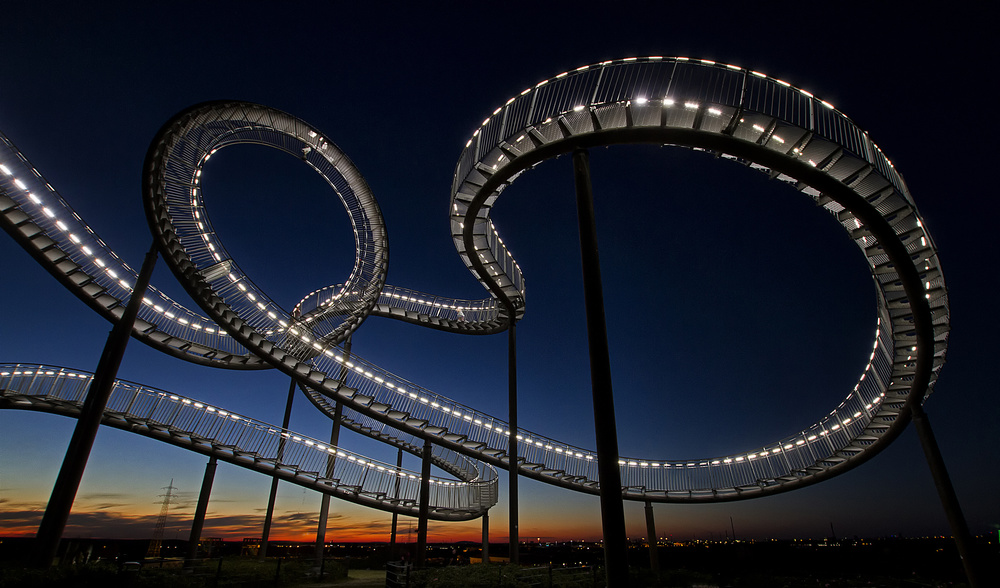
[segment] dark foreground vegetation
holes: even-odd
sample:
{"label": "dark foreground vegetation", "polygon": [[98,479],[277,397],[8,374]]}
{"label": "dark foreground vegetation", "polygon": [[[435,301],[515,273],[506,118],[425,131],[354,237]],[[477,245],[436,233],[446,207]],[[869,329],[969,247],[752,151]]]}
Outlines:
{"label": "dark foreground vegetation", "polygon": [[[271,545],[267,559],[261,562],[238,543],[214,545],[212,556],[186,565],[181,556],[142,561],[137,542],[94,542],[83,557],[69,545],[60,564],[42,571],[25,567],[31,540],[0,540],[0,588],[97,587],[150,588],[227,588],[334,586],[347,580],[348,570],[385,570],[389,564],[388,585],[447,588],[532,586],[558,588],[604,586],[603,553],[600,544],[579,542],[523,544],[520,554],[521,567],[495,562],[507,558],[503,544],[490,547],[494,563],[480,564],[481,551],[476,544],[430,545],[424,570],[412,570],[412,545],[402,544],[392,551],[386,544],[349,544],[329,546],[321,567],[315,558],[312,544]],[[962,587],[967,583],[953,543],[948,538],[886,539],[877,540],[717,542],[692,541],[659,545],[659,574],[652,572],[648,547],[637,542],[629,548],[632,587],[830,588],[873,588]],[[997,539],[981,537],[977,543],[977,555],[985,586],[995,586],[1000,562]]]}

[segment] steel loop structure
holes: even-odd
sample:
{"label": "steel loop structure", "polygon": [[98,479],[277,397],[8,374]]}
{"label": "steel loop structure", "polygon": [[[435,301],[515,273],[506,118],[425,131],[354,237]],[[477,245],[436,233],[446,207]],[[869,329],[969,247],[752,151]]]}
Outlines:
{"label": "steel loop structure", "polygon": [[[726,455],[684,459],[620,457],[624,499],[666,502],[704,502],[753,498],[793,489],[842,473],[874,456],[900,434],[909,421],[909,407],[923,402],[931,392],[945,357],[949,327],[947,294],[934,244],[901,177],[871,138],[840,111],[806,91],[756,71],[705,60],[651,57],[609,61],[568,71],[524,90],[492,111],[467,142],[455,170],[450,207],[452,236],[462,260],[491,295],[483,301],[456,300],[384,285],[387,266],[386,230],[375,198],[351,161],[319,131],[289,114],[251,103],[217,102],[196,105],[171,119],[155,138],[145,165],[144,203],[150,230],[174,274],[208,317],[183,309],[154,290],[145,303],[134,334],[144,342],[196,363],[242,369],[275,367],[295,379],[318,408],[332,416],[336,402],[344,406],[343,422],[358,431],[412,451],[426,441],[474,459],[556,485],[593,494],[599,493],[596,453],[526,430],[511,431],[506,421],[434,393],[343,350],[339,345],[371,314],[458,333],[500,333],[525,312],[525,278],[489,216],[502,191],[525,170],[559,154],[593,146],[632,143],[670,145],[706,151],[766,173],[806,194],[832,214],[863,252],[875,284],[877,313],[871,356],[856,385],[830,413],[780,439]],[[204,164],[219,149],[242,142],[270,146],[302,159],[329,183],[352,218],[357,248],[354,270],[344,283],[312,292],[289,312],[277,305],[240,270],[213,229],[205,210],[201,182]],[[0,224],[71,291],[111,320],[120,315],[135,275],[82,221],[5,137],[0,163]],[[520,439],[517,463],[511,464],[507,454],[510,434]],[[492,479],[481,467],[461,475],[463,482]]]}
{"label": "steel loop structure", "polygon": [[648,143],[696,148],[745,164],[793,185],[831,213],[864,253],[876,287],[878,314],[872,353],[857,384],[828,416],[783,439],[731,455],[683,461],[621,458],[624,493],[645,500],[718,500],[782,491],[826,478],[870,458],[901,432],[908,422],[907,402],[922,402],[931,391],[944,361],[950,324],[947,295],[936,251],[902,178],[876,144],[844,114],[811,93],[756,71],[708,60],[652,57],[608,61],[581,67],[544,80],[506,101],[484,120],[469,139],[454,174],[451,233],[464,262],[492,294],[518,313],[524,308],[524,278],[489,217],[501,192],[525,170],[548,158],[580,148],[626,143]]}

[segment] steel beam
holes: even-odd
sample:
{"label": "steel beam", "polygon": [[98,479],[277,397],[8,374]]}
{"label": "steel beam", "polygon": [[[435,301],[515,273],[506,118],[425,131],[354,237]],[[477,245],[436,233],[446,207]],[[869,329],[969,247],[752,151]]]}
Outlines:
{"label": "steel beam", "polygon": [[214,480],[214,476],[217,468],[217,458],[213,454],[210,458],[206,466],[198,501],[190,533],[189,540],[187,558],[187,563],[189,564],[198,557],[198,548]]}
{"label": "steel beam", "polygon": [[588,152],[584,149],[577,149],[573,153],[585,299],[595,424],[603,534],[608,586],[628,586],[627,544],[617,437],[607,332],[593,199]]}
{"label": "steel beam", "polygon": [[[258,560],[265,560],[273,514],[279,478],[275,476],[272,480],[270,488],[268,501],[263,528],[260,548],[258,552]],[[286,432],[288,428],[290,419],[290,414],[294,397],[296,382],[293,378],[289,387],[282,424],[282,432]],[[282,458],[285,441],[283,436],[279,441],[275,464],[275,468]]]}
{"label": "steel beam", "polygon": [[658,577],[660,572],[658,553],[658,545],[652,503],[649,501],[645,501],[645,517],[648,543],[649,549],[650,567],[652,572]]}
{"label": "steel beam", "polygon": [[975,588],[982,586],[974,559],[972,538],[937,442],[928,418],[919,402],[913,402],[909,407],[913,421],[950,526],[970,587]]}
{"label": "steel beam", "polygon": [[34,562],[37,567],[49,567],[53,562],[94,442],[121,363],[157,259],[157,251],[155,243],[146,254],[131,295],[123,313],[110,332],[83,404],[59,473],[36,536]]}
{"label": "steel beam", "polygon": [[[329,494],[323,493],[322,496],[316,538],[316,553],[317,565],[322,569],[323,561],[325,553],[325,540],[329,514],[330,498]],[[341,402],[337,402],[335,409],[329,444],[331,448],[339,446],[339,436],[343,406]],[[328,479],[332,479],[336,460],[336,455],[332,454],[327,457],[327,465],[325,476]]]}
{"label": "steel beam", "polygon": [[509,486],[508,494],[509,506],[509,562],[515,565],[519,563],[518,498],[518,482],[517,411],[516,325],[514,311],[510,308],[511,320],[508,330],[508,375],[509,397],[509,425],[510,431],[508,442]]}
{"label": "steel beam", "polygon": [[[390,557],[394,559],[396,555],[397,525],[398,525],[398,514],[394,511],[392,514],[392,522],[390,540]],[[398,473],[401,469],[402,463],[402,456],[403,452],[402,448],[398,448],[397,453],[396,471],[397,475],[394,484],[394,498],[399,498],[399,491],[400,481]]]}
{"label": "steel beam", "polygon": [[425,563],[428,521],[430,482],[431,456],[432,445],[429,440],[425,440],[422,455],[421,480],[419,503],[418,536],[416,551],[416,564],[418,568],[423,568]]}
{"label": "steel beam", "polygon": [[482,558],[481,556],[482,563],[490,563],[489,544],[489,515],[487,510],[482,517]]}

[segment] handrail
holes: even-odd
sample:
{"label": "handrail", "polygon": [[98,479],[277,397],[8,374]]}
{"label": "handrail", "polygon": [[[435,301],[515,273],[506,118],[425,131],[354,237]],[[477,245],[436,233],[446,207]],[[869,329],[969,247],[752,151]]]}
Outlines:
{"label": "handrail", "polygon": [[[495,110],[472,134],[455,170],[451,208],[452,238],[464,262],[494,297],[461,321],[453,301],[385,286],[385,228],[371,192],[346,155],[311,126],[287,114],[254,104],[225,102],[197,105],[175,117],[156,139],[144,196],[149,224],[170,268],[214,323],[248,351],[244,356],[199,350],[196,359],[255,367],[264,361],[290,375],[315,394],[335,399],[365,418],[500,467],[517,467],[521,474],[594,494],[598,483],[593,453],[520,428],[515,434],[523,441],[517,465],[507,457],[507,422],[431,392],[337,347],[370,313],[458,332],[474,332],[473,324],[495,333],[523,315],[524,276],[489,216],[501,192],[526,169],[560,153],[582,147],[638,142],[682,145],[736,160],[795,186],[833,215],[864,253],[875,283],[878,310],[872,354],[856,385],[829,415],[777,441],[729,455],[694,459],[620,458],[625,499],[669,501],[728,500],[787,490],[843,472],[879,453],[908,423],[907,403],[920,402],[930,393],[945,358],[949,328],[947,292],[934,246],[902,178],[878,147],[841,112],[809,92],[756,71],[706,60],[651,57],[608,61],[568,71],[530,87]],[[290,314],[274,304],[231,259],[208,222],[200,189],[202,166],[218,149],[242,142],[268,145],[301,157],[334,187],[351,216],[358,250],[355,268],[345,285],[313,291]],[[104,271],[93,257],[80,257],[82,267],[63,269],[63,251],[46,240],[70,230],[46,220],[54,211],[31,197],[44,193],[26,173],[41,177],[8,142],[4,142],[20,162],[0,169],[0,224],[66,284],[103,305],[101,291],[86,293],[89,278]],[[87,278],[77,285],[71,278],[81,270]]]}
{"label": "handrail", "polygon": [[[129,430],[138,431],[137,426],[143,426],[146,433],[157,438],[182,438],[180,445],[201,448],[203,452],[218,455],[237,465],[266,473],[284,472],[286,478],[301,485],[346,499],[370,505],[375,501],[382,510],[414,514],[419,497],[420,472],[406,470],[291,431],[177,394],[122,380],[116,380],[105,411],[104,421],[124,422]],[[75,414],[82,405],[93,377],[91,373],[69,368],[36,364],[0,364],[0,397],[7,399],[3,407],[43,410],[46,404],[59,403],[64,407],[62,412]],[[495,472],[466,481],[431,477],[431,506],[438,520],[465,520],[475,518],[493,506],[497,480]]]}

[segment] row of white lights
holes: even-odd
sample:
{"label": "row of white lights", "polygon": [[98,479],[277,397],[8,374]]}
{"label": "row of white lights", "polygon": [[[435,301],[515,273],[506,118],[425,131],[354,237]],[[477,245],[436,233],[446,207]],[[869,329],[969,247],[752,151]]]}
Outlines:
{"label": "row of white lights", "polygon": [[[519,98],[527,95],[534,89],[538,89],[552,81],[566,77],[571,73],[567,71],[558,75],[553,78],[541,81],[532,88],[527,88],[517,96],[511,98],[502,106],[497,108],[491,115],[485,119],[467,142],[465,147],[469,148],[472,142],[479,134],[483,128],[489,124],[491,120],[502,112],[503,108],[511,104]],[[491,220],[490,226],[506,257],[510,259],[519,272],[523,273],[515,258],[510,253],[496,229]],[[729,64],[718,64],[713,60],[696,60],[705,65],[722,65],[731,70],[744,71],[741,67]],[[592,66],[587,65],[577,68],[574,72],[581,72],[586,71],[592,67],[602,67],[612,64],[615,60],[608,60]],[[691,110],[696,110],[700,108],[701,104],[691,101],[684,101],[684,108]],[[460,219],[457,203],[452,205],[455,218],[459,220],[460,228],[464,231],[464,224]],[[667,107],[675,105],[675,100],[669,97],[663,97],[662,104]],[[648,97],[641,96],[635,99],[636,105],[646,105],[649,101]],[[708,107],[708,114],[718,116],[722,114],[722,110],[715,107]],[[506,157],[502,153],[491,169],[496,170]],[[753,76],[768,79],[767,75],[757,71],[748,70]],[[798,88],[793,88],[811,99],[816,97],[811,93]],[[652,56],[644,59],[652,62],[664,60],[662,56]],[[774,78],[770,78],[779,84],[786,87],[792,87],[788,82]],[[636,62],[639,58],[635,57],[621,60],[622,63]],[[771,138],[780,143],[786,142],[783,138],[773,134]],[[584,110],[587,106],[577,105],[571,110],[578,112]],[[833,105],[823,100],[818,100],[829,109],[834,109]],[[676,61],[682,62],[691,61],[688,57],[677,57]],[[764,133],[764,127],[754,124],[754,129]],[[522,134],[514,143],[515,145],[525,139],[526,135]],[[480,254],[480,260],[484,263],[488,263],[484,255]],[[542,123],[547,124],[552,122],[551,116]],[[500,275],[496,270],[490,270],[493,276]],[[811,165],[817,165],[813,160],[808,160]]]}
{"label": "row of white lights", "polygon": [[[13,184],[26,193],[30,201],[40,208],[41,212],[46,218],[51,219],[59,230],[66,234],[67,238],[89,259],[109,277],[127,292],[132,292],[131,285],[125,278],[119,276],[118,271],[132,273],[116,255],[108,249],[106,253],[114,259],[119,271],[114,269],[77,235],[63,219],[58,218],[52,207],[46,205],[38,195],[30,190],[24,182],[14,176],[13,171],[5,165],[0,164],[0,172],[12,178]],[[204,327],[192,318],[198,315],[191,312],[167,298],[157,290],[157,294],[163,301],[163,305],[158,304],[147,297],[143,297],[143,302],[157,312],[182,325],[211,334],[217,331],[211,327]],[[104,247],[103,243],[90,227],[85,225],[77,215],[72,215],[75,220],[69,222],[78,224],[82,230],[91,235]],[[184,311],[191,319],[180,317],[163,306],[168,304],[174,311]],[[217,333],[226,335],[220,328]],[[47,184],[48,189],[54,192],[53,188]]]}
{"label": "row of white lights", "polygon": [[[468,141],[465,147],[470,147],[473,140],[479,135],[480,131],[507,107],[518,99],[556,80],[562,79],[572,73],[580,73],[593,68],[605,67],[616,62],[629,63],[639,61],[638,56],[619,60],[609,60],[592,65],[586,65],[576,68],[573,72],[567,71],[559,74],[552,78],[540,81],[534,87],[525,89],[517,96],[510,98],[503,106],[499,107],[488,117],[484,120]],[[711,66],[721,66],[734,71],[747,72],[759,78],[772,80],[780,85],[797,91],[805,97],[818,100],[825,107],[831,110],[836,110],[832,104],[824,100],[818,99],[810,92],[793,86],[789,83],[783,80],[771,77],[766,74],[753,70],[747,70],[737,65],[719,63],[712,60],[701,59],[693,60],[687,57],[677,57],[672,59],[678,62],[693,62]],[[660,56],[649,56],[641,59],[651,62],[663,61],[664,57]],[[695,109],[699,107],[698,103],[686,102],[685,107]],[[648,99],[644,97],[638,97],[635,102],[640,105],[646,103]],[[664,97],[664,104],[669,106],[674,104],[673,100],[668,97]],[[584,109],[584,105],[577,105],[573,110],[577,112]]]}
{"label": "row of white lights", "polygon": [[[387,388],[410,400],[414,400],[446,415],[477,425],[505,436],[509,436],[511,430],[493,426],[472,415],[442,405],[436,401],[396,385],[350,361],[345,361],[344,357],[327,348],[324,353],[339,363],[343,363],[360,376]],[[837,431],[862,417],[864,413],[857,410],[852,416],[843,418],[828,427],[826,418],[818,424],[823,429],[815,434],[803,435],[803,437],[772,448],[741,455],[701,462],[700,465],[716,465],[751,460],[793,449]],[[582,453],[574,449],[558,447],[545,442],[517,435],[517,439],[539,448],[556,453],[587,460],[593,460],[593,454]],[[873,350],[863,373],[852,393],[833,413],[843,406],[858,390],[867,373],[872,367],[879,343],[880,330],[877,329]],[[626,465],[632,467],[660,467],[660,463],[634,460],[619,460],[619,465]],[[869,411],[880,403],[885,396],[884,392],[872,402],[866,404],[865,409]],[[663,463],[663,467],[694,467],[694,463],[669,463]]]}
{"label": "row of white lights", "polygon": [[[13,171],[5,165],[0,164],[0,172],[11,178],[15,186],[22,190],[31,201],[40,208],[43,215],[54,222],[56,227],[67,234],[70,241],[79,246],[81,252],[93,259],[94,263],[111,278],[117,280],[118,284],[127,291],[131,291],[131,285],[123,278],[119,278],[114,269],[107,267],[107,263],[102,259],[87,245],[83,245],[80,237],[75,233],[71,232],[69,226],[61,219],[57,218],[53,209],[46,205],[38,195],[29,190],[28,186],[20,179],[14,177]],[[89,227],[82,228],[93,234]]]}
{"label": "row of white lights", "polygon": [[[176,395],[158,392],[159,396],[199,409],[203,409],[210,413],[215,413],[222,417],[228,417],[235,421],[242,421],[260,427],[267,426],[268,432],[327,454],[344,458],[361,466],[374,469],[404,478],[417,479],[418,476],[375,461],[369,460],[315,440],[276,429],[253,419],[228,412],[219,408]],[[431,478],[430,483],[442,486],[450,486],[465,485],[464,483],[447,481]]]}
{"label": "row of white lights", "polygon": [[[441,411],[454,417],[460,417],[464,416],[464,420],[483,426],[487,429],[494,428],[488,423],[484,424],[480,419],[473,419],[471,415],[463,415],[458,411],[453,411],[446,407],[442,407],[436,402],[431,403],[426,397],[419,397],[419,400],[423,403],[428,404],[435,408],[440,408]],[[196,219],[198,219],[199,228],[203,231],[202,236],[208,246],[217,262],[222,260],[210,241],[208,234],[200,220],[200,215],[198,209],[200,206],[197,201],[193,199],[191,204],[197,207],[194,212]],[[593,459],[592,455],[573,451],[551,446],[538,441],[533,441],[534,445],[541,447],[548,451],[553,449],[558,453],[564,453],[567,455],[589,460]],[[21,189],[26,191],[31,200],[42,207],[43,213],[53,219],[55,215],[46,207],[42,206],[39,198],[30,192],[27,192],[27,187],[24,183],[14,177],[14,183]],[[144,298],[144,302],[169,318],[175,318],[170,312],[155,304],[147,298]],[[348,367],[353,367],[358,372],[368,378],[374,379],[377,382],[383,378],[374,377],[371,372],[367,372],[348,361]],[[651,462],[640,462],[619,460],[620,465],[624,465],[645,467]],[[231,273],[227,277],[243,291],[246,292],[246,287],[241,284],[236,276]],[[418,399],[417,395],[404,389],[400,388],[397,392],[413,399]],[[817,435],[810,435],[807,439],[798,439],[794,445],[802,445],[807,441],[811,441],[816,439]],[[744,456],[738,456],[734,458],[726,458],[721,462],[728,463],[735,461],[739,462],[744,460]],[[780,453],[781,449],[790,449],[794,446],[791,444],[787,444],[782,447],[772,449],[771,453]],[[0,164],[0,171],[11,177],[12,173],[7,167]],[[57,225],[61,230],[68,231],[68,227],[61,221],[57,221]],[[196,173],[195,184],[199,182],[202,171],[199,168]],[[751,453],[746,455],[746,459],[754,459],[758,457],[757,453]],[[106,271],[113,279],[118,277],[109,267]],[[254,295],[247,291],[247,298],[252,302],[256,302]],[[509,430],[503,431],[499,426],[496,430],[507,436],[511,435]],[[90,255],[93,253],[84,245],[81,250],[86,254]],[[101,267],[106,266],[100,259],[95,257],[95,262]],[[215,151],[214,150],[204,156],[203,162],[208,160]],[[69,233],[70,239],[76,242],[80,241],[73,233]],[[300,338],[305,342],[310,343],[311,339],[303,334]],[[262,311],[266,311],[267,307],[258,302],[256,304]],[[277,319],[276,315],[272,312],[267,313],[272,320]],[[201,325],[195,323],[190,326],[196,330],[201,328]],[[214,329],[210,327],[205,327],[206,333],[213,333]],[[835,431],[840,428],[840,424],[835,424],[830,430]],[[284,328],[288,326],[284,321],[278,320],[279,324]],[[393,294],[394,297],[409,300],[408,298],[397,294]],[[685,104],[688,109],[692,107],[697,108],[697,104]],[[506,248],[498,235],[496,237],[506,252]],[[124,280],[120,280],[122,286],[128,289],[128,285]],[[843,420],[844,425],[850,424],[851,418]],[[191,195],[197,197],[197,191],[193,188]],[[177,320],[182,324],[186,324],[186,320],[182,318]],[[720,463],[720,460],[714,460],[710,463],[714,465]],[[754,125],[757,130],[763,132],[764,128]],[[862,414],[859,412],[854,415],[854,418],[859,418]],[[828,433],[825,429],[819,433],[822,436]],[[328,348],[326,351],[328,355],[333,356],[332,352]],[[652,462],[652,467],[659,467],[657,462]],[[343,358],[336,356],[336,360],[343,362]],[[394,387],[392,383],[385,383],[390,388]],[[427,304],[427,301],[419,300],[420,304]],[[763,450],[759,455],[764,456],[767,452]],[[521,435],[517,435],[519,441],[524,439]],[[870,409],[872,405],[868,404],[865,409]],[[294,334],[298,334],[294,329],[290,329]],[[927,285],[928,290],[931,285],[929,281]],[[315,343],[313,345],[320,348],[319,344]],[[532,440],[529,439],[527,443],[532,444]],[[240,417],[232,417],[237,421]],[[669,464],[664,464],[665,467],[669,467]],[[874,358],[874,350],[871,357]],[[871,364],[871,359],[870,357],[869,368]],[[220,328],[220,333],[225,334],[223,333]],[[862,381],[865,375],[862,375]],[[857,385],[854,390],[857,391]],[[677,464],[678,467],[682,464]]]}
{"label": "row of white lights", "polygon": [[[204,155],[198,163],[192,181],[190,205],[195,224],[199,231],[199,235],[209,251],[209,255],[219,264],[224,260],[218,251],[222,250],[221,244],[217,246],[211,239],[209,230],[206,225],[207,221],[207,215],[203,218],[204,205],[201,201],[200,184],[204,165],[220,148],[216,147]],[[273,323],[284,329],[289,329],[289,323],[284,320],[285,312],[261,293],[255,289],[248,288],[243,282],[243,276],[229,271],[226,278],[235,286],[250,303]],[[308,343],[312,340],[304,335],[299,338]],[[320,140],[321,149],[326,149],[326,141]],[[313,131],[309,131],[310,136],[314,138],[318,135]],[[220,334],[224,331],[219,329]]]}
{"label": "row of white lights", "polygon": [[[207,232],[203,232],[203,236],[216,261],[221,261],[221,257],[216,253],[214,248],[209,240]],[[144,302],[151,306],[158,312],[162,313],[169,318],[174,318],[171,314],[147,299],[144,299]],[[587,459],[592,459],[592,455],[584,455],[578,452],[566,450],[565,453],[572,456],[579,457],[584,457]],[[382,379],[374,376],[371,372],[367,372],[358,368],[354,369],[369,378],[373,378],[377,382]],[[406,395],[412,399],[416,399],[417,395],[411,392],[407,393],[405,389],[399,388],[398,393]],[[474,422],[475,424],[482,425],[482,422],[478,419],[474,419],[469,415],[464,415],[466,421]],[[619,463],[630,465],[640,465],[650,463],[648,462],[622,461]],[[452,412],[452,416],[463,416],[460,412],[456,411],[453,412],[445,406],[441,410],[446,413]],[[15,185],[27,192],[27,188],[23,183],[15,178],[14,181]],[[796,442],[796,445],[800,445],[805,444],[806,440],[811,441],[817,437],[813,435],[805,440],[801,439]],[[540,442],[536,441],[534,443],[536,446],[543,447],[547,450],[553,449],[551,445],[546,445]],[[47,208],[43,206],[43,213],[52,219],[55,215]],[[12,175],[12,173],[7,167],[0,164],[0,170],[7,175]],[[229,278],[238,286],[242,286],[234,274],[229,274]],[[40,200],[35,196],[29,192],[28,195],[35,203],[41,205]],[[68,229],[61,221],[57,221],[57,225],[61,230],[68,231]],[[694,103],[686,103],[685,108],[696,108],[699,106]],[[759,454],[751,453],[746,456],[747,459],[754,459]],[[95,258],[96,262],[100,267],[104,267],[105,265],[99,258]],[[107,269],[107,273],[113,278],[118,278],[114,273],[113,275],[113,270]],[[301,336],[302,340],[308,343],[312,340],[305,335]],[[70,232],[70,237],[75,243],[80,241]],[[421,397],[418,399],[423,403],[429,403],[428,399]],[[841,427],[838,423],[830,429],[835,431]],[[267,312],[270,318],[275,319],[276,317],[273,312]],[[288,327],[286,322],[278,320],[282,327]],[[208,159],[215,150],[205,156],[203,162],[208,160]],[[743,456],[737,456],[734,461],[743,461]],[[506,252],[506,247],[497,234],[497,237]],[[120,280],[122,286],[128,288],[127,282]],[[786,444],[783,449],[789,449],[794,446],[790,444]],[[214,330],[209,327],[205,329],[207,333],[212,333]],[[645,99],[640,98],[636,101],[641,104],[645,102]],[[406,300],[407,298],[395,294],[392,296]],[[778,448],[771,449],[772,453],[776,453],[781,450]],[[733,461],[733,458],[727,458],[723,461],[726,463]],[[750,72],[761,77],[767,77],[757,72]],[[758,128],[760,125],[754,125],[756,130],[763,131],[763,128]],[[86,254],[91,255],[92,253],[85,248],[83,250]],[[562,449],[557,447],[555,450],[556,452],[563,453]],[[257,302],[253,298],[249,298],[252,294],[248,293],[248,298],[253,302]],[[200,325],[194,324],[191,328],[199,329]],[[853,418],[859,418],[862,413],[856,413]],[[926,240],[921,236],[923,246],[926,245]],[[556,77],[559,78],[563,77],[569,73],[567,72]],[[484,424],[485,428],[489,429],[493,428],[488,424]],[[823,430],[819,435],[827,435],[827,431]],[[186,324],[184,319],[179,319],[180,324]],[[852,421],[850,419],[846,419],[844,423],[845,425]],[[503,432],[504,435],[510,435],[510,430]],[[394,386],[390,383],[386,383],[387,387],[391,388]],[[332,355],[331,350],[326,350],[327,355]],[[716,464],[719,463],[719,460],[715,460],[710,463]],[[929,281],[926,288],[930,289],[931,285]],[[337,360],[342,362],[343,358],[336,357]],[[763,456],[767,453],[762,451],[759,455]],[[199,178],[201,174],[200,168],[197,173]],[[348,367],[354,367],[352,363],[348,363]],[[197,192],[193,190],[192,195],[196,196]],[[872,405],[868,404],[865,409],[869,409]],[[650,467],[657,467],[656,462],[652,462],[654,465]],[[537,87],[544,85],[547,81],[543,83],[540,83]],[[716,114],[721,114],[721,110],[713,113]],[[599,65],[605,65],[611,62],[605,62]],[[732,69],[740,69],[730,66],[726,66]],[[261,303],[258,302],[256,305],[261,308]],[[778,80],[777,81],[783,85],[788,85]],[[712,111],[718,109],[709,109],[710,114]],[[320,348],[315,342],[314,347]],[[498,426],[497,431],[503,431]],[[705,63],[711,63],[704,60],[701,60]],[[588,66],[579,69],[586,69],[590,66]],[[195,213],[197,218],[198,213],[196,209]],[[241,290],[246,291],[245,287],[241,288]],[[523,93],[522,95],[530,91],[530,89]],[[518,439],[523,439],[519,434]],[[581,106],[576,109],[581,109],[584,107]],[[426,302],[421,300],[420,302],[426,304]],[[260,309],[266,311],[266,307]],[[203,226],[198,227],[204,230]],[[875,401],[876,403],[880,401],[880,399]],[[864,375],[862,375],[862,380],[864,379]],[[532,442],[529,438],[529,444]],[[195,204],[194,200],[191,204]],[[293,333],[296,332],[292,328]],[[877,338],[876,340],[876,348],[877,346]],[[872,356],[874,358],[874,350]],[[433,405],[438,403],[430,403]],[[484,123],[488,122],[489,118]],[[223,333],[220,328],[220,333]],[[854,389],[857,390],[857,385]],[[196,184],[198,181],[196,177]],[[918,225],[920,222],[918,218]],[[629,61],[628,59],[623,61]],[[663,464],[666,466],[669,464]],[[676,464],[679,466],[682,464]],[[692,464],[686,464],[689,466]]]}
{"label": "row of white lights", "polygon": [[[775,454],[815,440],[819,437],[828,435],[830,431],[836,431],[861,417],[863,413],[858,411],[851,417],[845,418],[828,429],[821,430],[818,436],[813,434],[771,449],[769,454]],[[470,147],[473,139],[477,137],[482,129],[490,123],[494,117],[501,113],[504,107],[508,106],[520,97],[527,95],[534,89],[538,89],[552,81],[563,78],[572,73],[567,71],[547,80],[540,81],[534,88],[529,88],[521,92],[519,96],[513,97],[506,102],[504,106],[498,107],[491,116],[485,119],[466,144],[466,148]],[[768,455],[768,450],[707,462],[700,462],[701,465],[738,462]],[[859,388],[872,364],[878,344],[878,331],[877,329],[875,344],[867,366],[853,392],[841,405],[842,407]],[[780,85],[796,90],[808,98],[815,99],[813,94],[805,90],[793,87],[788,82],[775,78],[769,78]],[[619,465],[659,467],[659,463],[619,460]],[[741,67],[728,64],[719,64],[710,60],[697,60],[704,65],[723,65],[730,70],[745,71]],[[577,68],[576,72],[586,71],[592,67],[602,67],[614,63],[614,61],[606,61],[593,66],[588,65]],[[885,395],[883,391],[877,399],[865,405],[865,410],[870,410],[881,402]],[[685,109],[696,110],[702,106],[697,102],[685,101],[683,105]],[[710,106],[707,110],[710,115],[719,116],[723,112],[718,108]],[[650,102],[648,98],[640,96],[633,101],[638,105],[644,105]],[[661,103],[667,107],[675,105],[675,100],[666,96]],[[894,167],[879,147],[872,142],[872,145],[891,167]],[[496,170],[507,156],[501,153],[492,169]],[[766,74],[748,69],[750,74],[760,78],[768,78]],[[825,108],[835,110],[834,106],[825,100],[817,99]],[[585,109],[586,105],[576,105],[572,110],[577,113]],[[754,129],[762,133],[767,130],[759,124],[753,124]],[[780,143],[785,143],[785,139],[777,135],[769,137]],[[515,145],[527,138],[523,134],[514,141]],[[506,253],[507,249],[499,235],[495,235]],[[927,247],[927,238],[921,235],[921,245]],[[628,58],[620,60],[624,63],[635,61],[639,58]],[[648,61],[660,61],[663,57],[648,57]],[[686,466],[690,467],[696,464],[690,463],[685,464],[677,463],[677,467]],[[929,281],[925,283],[925,289],[930,290],[933,284]],[[542,124],[552,123],[552,117],[545,119]],[[676,61],[690,61],[689,58],[679,57]],[[807,162],[815,168],[816,162],[811,159]],[[925,268],[930,270],[930,262],[927,258]],[[456,203],[453,209],[457,215],[458,208]],[[917,224],[922,227],[921,220],[917,218]],[[485,262],[485,257],[480,253],[481,260]],[[798,149],[794,149],[797,154],[801,154]],[[491,220],[491,228],[496,232]],[[929,300],[931,294],[925,294]],[[819,424],[823,426],[826,420]]]}
{"label": "row of white lights", "polygon": [[[362,466],[398,475],[403,478],[418,479],[417,475],[397,470],[393,466],[388,466],[347,453],[335,447],[327,446],[320,442],[268,427],[268,432],[278,434],[282,437],[315,449],[321,452],[345,458],[350,461]],[[229,412],[220,408],[177,395],[163,392],[156,392],[158,396],[210,413],[216,414],[221,417],[260,426],[265,424],[253,419]],[[22,369],[11,371],[0,371],[0,377],[13,376],[51,376],[84,379],[93,378],[92,374],[39,369]],[[454,482],[436,479],[431,479],[430,483],[442,486],[457,486],[466,484],[459,482]]]}
{"label": "row of white lights", "polygon": [[[481,125],[466,144],[466,149],[470,146],[472,141],[487,124],[497,115],[501,113],[504,107],[513,103],[517,98],[527,95],[534,89],[540,88],[552,81],[566,77],[570,72],[566,71],[548,80],[541,81],[533,88],[529,88],[521,92],[519,96],[510,98],[504,106],[498,107]],[[753,70],[745,70],[738,66],[730,64],[719,64],[715,61],[702,59],[697,61],[705,65],[719,65],[735,71],[747,71],[758,78],[772,79],[777,83],[785,87],[793,88],[808,98],[815,99],[813,94],[805,90],[793,87],[788,82],[775,78],[769,78],[766,74]],[[601,67],[615,63],[610,60],[600,63],[595,66],[587,65],[576,68],[576,72],[586,71],[592,67]],[[894,168],[892,163],[875,143],[871,142],[873,147],[889,166]],[[687,109],[696,110],[701,107],[699,103],[691,101],[686,101],[683,106]],[[493,226],[494,232],[504,251],[509,256],[516,267],[520,268],[517,263],[510,255]],[[502,153],[492,167],[495,171],[507,156]],[[662,101],[665,107],[674,105],[676,101],[666,96]],[[722,114],[721,110],[715,107],[708,108],[709,114],[718,116]],[[643,105],[649,102],[648,98],[641,96],[635,99],[636,104]],[[827,101],[816,99],[828,109],[835,110],[834,106]],[[769,137],[780,143],[785,143],[784,139],[776,134]],[[766,130],[763,126],[754,123],[753,128],[762,133]],[[576,112],[582,111],[586,106],[577,104],[572,110]],[[649,61],[660,61],[664,57],[655,56],[646,58]],[[636,61],[639,58],[629,58],[620,60],[624,63]],[[683,62],[692,60],[685,57],[677,57],[676,61]],[[518,143],[526,138],[522,134],[514,143]],[[921,236],[921,245],[926,246],[926,238]],[[809,158],[808,163],[815,167],[817,163]],[[551,117],[544,121],[545,125],[552,122]],[[454,209],[455,215],[459,214],[456,203]],[[799,149],[795,148],[794,153],[801,155]],[[498,275],[497,271],[492,271],[493,276]],[[931,290],[930,282],[925,288]],[[481,259],[485,262],[485,258],[481,255]],[[465,223],[460,223],[463,229]],[[930,298],[929,293],[925,297]],[[927,269],[930,265],[928,260]],[[742,118],[740,122],[745,122]]]}

